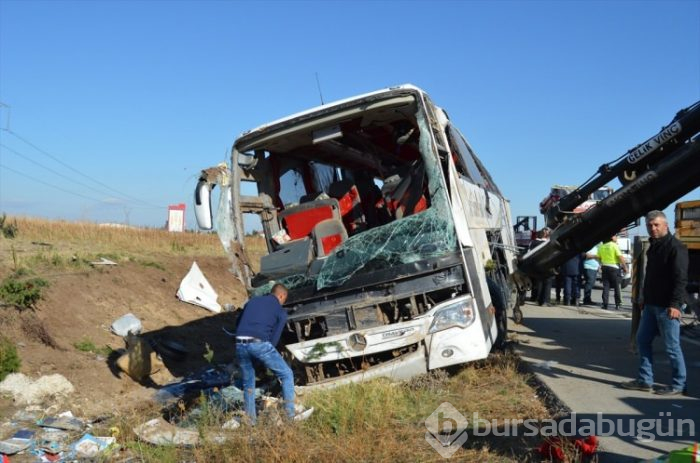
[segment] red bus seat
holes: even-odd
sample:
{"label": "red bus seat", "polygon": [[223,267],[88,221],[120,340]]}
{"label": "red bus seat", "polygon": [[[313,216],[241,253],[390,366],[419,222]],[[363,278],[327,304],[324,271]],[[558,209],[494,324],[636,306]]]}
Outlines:
{"label": "red bus seat", "polygon": [[329,196],[338,200],[343,223],[344,223],[349,234],[351,235],[358,231],[361,231],[365,229],[364,215],[359,192],[355,184],[348,180],[344,180],[335,182],[330,185],[328,191]]}
{"label": "red bus seat", "polygon": [[348,237],[347,231],[341,220],[337,219],[326,219],[315,225],[312,235],[314,240],[317,257],[324,257],[330,254],[334,248],[346,240]]}
{"label": "red bus seat", "polygon": [[279,212],[279,217],[281,225],[287,232],[291,240],[299,239],[310,235],[315,226],[320,222],[327,219],[340,219],[339,205],[337,200],[333,198],[328,198],[304,203],[290,207]]}

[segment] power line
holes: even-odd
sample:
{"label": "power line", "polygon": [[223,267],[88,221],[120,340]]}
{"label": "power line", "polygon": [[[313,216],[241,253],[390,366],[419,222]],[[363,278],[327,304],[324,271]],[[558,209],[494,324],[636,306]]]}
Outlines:
{"label": "power line", "polygon": [[[0,167],[19,175],[27,178],[38,183],[42,184],[66,193],[73,195],[96,202],[105,204],[107,202],[105,200],[93,198],[76,192],[71,191],[36,178],[30,175],[12,168],[1,163],[0,162]],[[149,209],[153,206],[132,206],[130,207],[141,209]]]}
{"label": "power line", "polygon": [[85,183],[76,180],[71,178],[40,163],[4,144],[0,143],[0,147],[1,147],[30,162],[48,171],[69,181],[89,189],[96,192],[100,194],[105,194],[104,192],[97,189]]}
{"label": "power line", "polygon": [[51,187],[60,191],[80,197],[86,199],[97,202],[102,202],[102,200],[97,199],[80,194],[57,186],[43,181],[27,174],[16,170],[0,163],[0,167],[12,172],[44,185]]}
{"label": "power line", "polygon": [[141,199],[133,197],[113,188],[98,180],[84,173],[64,162],[55,156],[42,149],[17,133],[7,128],[0,128],[0,130],[5,131],[33,148],[39,152],[72,171],[85,178],[119,195],[134,201],[150,206],[150,207],[162,209],[165,206],[159,206],[151,204]]}

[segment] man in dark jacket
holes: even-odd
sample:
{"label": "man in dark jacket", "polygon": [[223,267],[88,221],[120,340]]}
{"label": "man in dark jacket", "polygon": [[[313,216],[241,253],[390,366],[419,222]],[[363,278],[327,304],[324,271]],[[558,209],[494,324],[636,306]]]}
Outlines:
{"label": "man in dark jacket", "polygon": [[581,254],[578,254],[560,266],[560,275],[563,281],[563,305],[567,305],[578,306],[579,284],[581,261]]}
{"label": "man in dark jacket", "polygon": [[255,372],[252,360],[257,360],[274,373],[281,382],[283,400],[286,413],[292,419],[295,413],[294,404],[295,397],[293,372],[276,349],[283,329],[287,321],[287,314],[282,306],[286,301],[288,292],[283,284],[274,284],[269,295],[253,297],[247,302],[239,319],[236,331],[236,356],[241,374],[244,390],[244,401],[245,411],[253,425],[256,421],[255,394]]}
{"label": "man in dark jacket", "polygon": [[680,342],[680,328],[681,308],[685,300],[685,293],[687,281],[688,257],[687,248],[670,233],[665,215],[660,211],[650,211],[646,217],[647,230],[650,236],[650,246],[647,252],[647,264],[643,290],[644,306],[637,336],[640,359],[638,378],[629,382],[622,383],[621,387],[628,389],[651,391],[653,384],[652,341],[659,333],[665,342],[665,349],[672,367],[672,385],[655,390],[657,394],[670,395],[686,393],[686,368]]}

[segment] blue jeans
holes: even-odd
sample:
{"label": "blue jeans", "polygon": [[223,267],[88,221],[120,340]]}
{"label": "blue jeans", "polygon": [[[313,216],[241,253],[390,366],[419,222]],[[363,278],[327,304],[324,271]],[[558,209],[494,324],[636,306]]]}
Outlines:
{"label": "blue jeans", "polygon": [[274,373],[281,383],[283,400],[286,413],[291,418],[295,416],[294,403],[295,397],[293,372],[273,345],[270,342],[236,343],[236,356],[243,381],[244,401],[245,411],[253,425],[256,421],[255,394],[255,370],[252,362],[253,358],[260,361],[263,365]]}
{"label": "blue jeans", "polygon": [[592,289],[593,289],[597,274],[597,270],[591,269],[584,269],[584,278],[585,282],[584,285],[584,301],[591,302]]}
{"label": "blue jeans", "polygon": [[669,357],[672,368],[673,379],[671,387],[675,390],[684,390],[686,386],[686,369],[680,343],[680,319],[669,319],[667,312],[667,308],[653,305],[645,305],[642,314],[639,328],[637,334],[637,342],[640,356],[639,379],[644,384],[653,385],[654,381],[653,374],[653,356],[652,341],[659,334],[664,341],[666,353]]}
{"label": "blue jeans", "polygon": [[577,301],[579,292],[579,275],[564,275],[563,278],[563,304],[572,304]]}

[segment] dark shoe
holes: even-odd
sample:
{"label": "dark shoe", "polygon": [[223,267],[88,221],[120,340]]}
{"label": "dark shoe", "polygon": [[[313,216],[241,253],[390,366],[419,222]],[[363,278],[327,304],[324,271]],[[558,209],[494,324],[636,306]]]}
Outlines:
{"label": "dark shoe", "polygon": [[590,299],[584,299],[583,301],[583,305],[594,305],[593,301]]}
{"label": "dark shoe", "polygon": [[617,311],[621,310],[621,306],[619,304],[615,306],[615,310]]}
{"label": "dark shoe", "polygon": [[637,379],[634,380],[620,383],[619,386],[624,389],[631,390],[635,390],[647,392],[652,392],[652,386],[644,383]]}
{"label": "dark shoe", "polygon": [[608,306],[606,305],[602,305],[602,309],[604,310],[608,310]]}
{"label": "dark shoe", "polygon": [[673,387],[667,386],[655,390],[655,394],[664,396],[683,395],[687,393],[686,389],[674,389]]}

